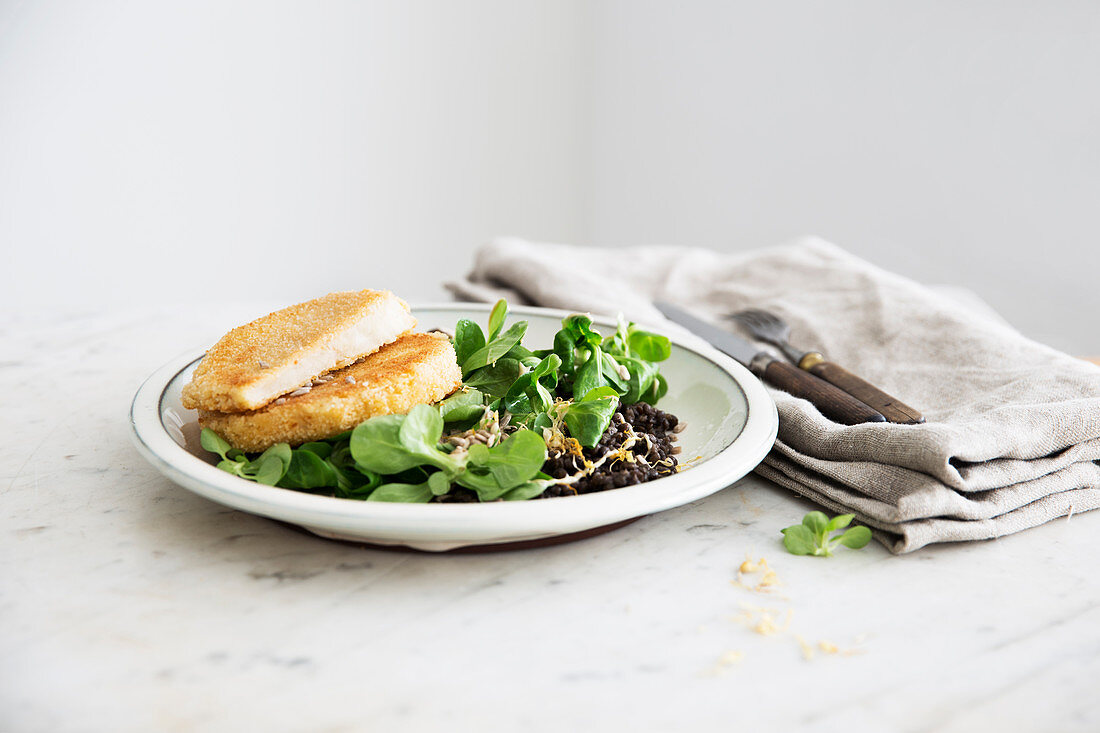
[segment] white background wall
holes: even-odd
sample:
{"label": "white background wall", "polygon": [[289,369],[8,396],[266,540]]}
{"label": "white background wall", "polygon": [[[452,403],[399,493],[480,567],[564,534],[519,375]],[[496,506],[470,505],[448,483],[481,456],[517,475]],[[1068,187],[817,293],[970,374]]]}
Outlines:
{"label": "white background wall", "polygon": [[1091,2],[706,2],[431,0],[354,3],[209,2],[205,3],[0,2],[0,306],[11,309],[139,305],[150,300],[296,298],[340,288],[384,286],[413,298],[439,296],[439,281],[465,269],[475,245],[496,233],[595,244],[670,243],[744,249],[816,232],[881,265],[923,280],[970,286],[1026,332],[1070,351],[1100,353],[1100,296],[1094,283],[1100,248],[1100,6]]}
{"label": "white background wall", "polygon": [[586,235],[598,243],[691,242],[722,248],[745,248],[805,233],[817,233],[878,264],[927,282],[961,284],[974,289],[1023,331],[1064,348],[1100,353],[1100,286],[1100,2],[884,2],[880,0],[822,0],[818,2],[659,3],[619,0],[600,3],[593,19],[593,37],[598,39],[591,93]]}
{"label": "white background wall", "polygon": [[579,235],[578,176],[581,128],[579,79],[585,46],[576,6],[555,2],[517,3],[506,0],[387,2],[73,2],[4,4],[0,32],[0,238],[4,250],[3,301],[6,306],[52,301],[128,304],[155,298],[295,298],[345,288],[388,287],[411,297],[441,294],[437,281],[455,269],[464,271],[475,244],[504,230],[568,239]]}

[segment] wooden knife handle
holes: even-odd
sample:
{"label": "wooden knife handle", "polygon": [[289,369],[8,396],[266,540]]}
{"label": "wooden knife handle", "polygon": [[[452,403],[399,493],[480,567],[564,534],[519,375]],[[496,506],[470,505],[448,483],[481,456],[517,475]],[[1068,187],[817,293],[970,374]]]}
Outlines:
{"label": "wooden knife handle", "polygon": [[848,425],[852,425],[869,422],[885,422],[883,415],[835,386],[816,377],[806,371],[785,362],[773,360],[763,369],[763,379],[774,386],[795,396],[806,399],[816,406],[822,414],[835,422]]}
{"label": "wooden knife handle", "polygon": [[906,424],[924,423],[925,419],[921,413],[837,364],[823,360],[807,365],[804,358],[802,366],[810,373],[834,385],[881,413],[888,422]]}

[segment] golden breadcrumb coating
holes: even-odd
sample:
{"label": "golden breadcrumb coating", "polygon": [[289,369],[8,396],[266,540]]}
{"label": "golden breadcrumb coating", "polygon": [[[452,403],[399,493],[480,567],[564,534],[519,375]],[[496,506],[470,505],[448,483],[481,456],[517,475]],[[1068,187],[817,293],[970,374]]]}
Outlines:
{"label": "golden breadcrumb coating", "polygon": [[312,378],[345,366],[375,351],[415,327],[416,322],[405,303],[388,291],[363,290],[356,292],[337,292],[274,312],[230,331],[209,350],[197,367],[190,383],[182,390],[181,401],[185,408],[227,412],[255,410],[309,382]]}
{"label": "golden breadcrumb coating", "polygon": [[328,438],[355,427],[370,417],[387,414],[404,414],[417,404],[438,402],[461,386],[461,374],[453,347],[446,338],[422,333],[410,333],[387,345],[361,361],[330,374],[332,380],[315,385],[306,393],[281,399],[261,410],[239,413],[227,413],[199,410],[199,426],[212,429],[238,449],[250,452],[262,451],[280,441],[293,445]]}

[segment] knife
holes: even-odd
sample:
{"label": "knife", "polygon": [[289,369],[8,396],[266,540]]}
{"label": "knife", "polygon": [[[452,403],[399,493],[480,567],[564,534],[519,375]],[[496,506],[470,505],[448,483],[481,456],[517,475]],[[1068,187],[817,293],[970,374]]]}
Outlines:
{"label": "knife", "polygon": [[871,422],[886,422],[883,415],[835,386],[802,369],[776,359],[750,342],[698,318],[677,306],[664,302],[655,302],[655,307],[670,320],[687,329],[750,369],[752,373],[765,382],[779,389],[809,401],[825,416],[837,423],[849,425]]}

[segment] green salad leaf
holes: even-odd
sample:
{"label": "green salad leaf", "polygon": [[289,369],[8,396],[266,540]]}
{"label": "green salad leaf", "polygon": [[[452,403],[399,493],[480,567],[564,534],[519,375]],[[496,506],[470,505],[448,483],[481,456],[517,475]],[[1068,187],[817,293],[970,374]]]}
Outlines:
{"label": "green salad leaf", "polygon": [[591,390],[581,400],[571,403],[562,417],[571,435],[584,447],[595,447],[606,430],[619,404],[619,397],[613,388],[606,386]]}
{"label": "green salad leaf", "polygon": [[457,363],[461,366],[471,355],[485,346],[486,338],[479,325],[467,319],[460,319],[456,325],[454,341]]}
{"label": "green salad leaf", "polygon": [[378,501],[412,503],[426,503],[430,501],[433,495],[428,481],[420,484],[394,483],[387,483],[380,486],[367,497],[367,501]]}
{"label": "green salad leaf", "polygon": [[463,423],[484,416],[486,410],[485,395],[479,390],[472,388],[463,388],[436,404],[437,408],[444,423]]}
{"label": "green salad leaf", "polygon": [[351,453],[357,464],[370,471],[384,475],[395,474],[420,466],[429,466],[454,472],[460,471],[461,465],[457,459],[440,449],[438,444],[442,434],[443,421],[437,410],[428,405],[423,404],[414,406],[407,415],[392,415],[378,416],[367,420],[353,430],[350,442]]}
{"label": "green salad leaf", "polygon": [[[219,455],[223,460],[234,461],[239,456],[243,455],[243,453],[232,448],[232,446],[215,432],[208,428],[203,428],[200,435],[200,443],[203,448],[208,451]],[[231,455],[234,453],[238,455]]]}
{"label": "green salad leaf", "polygon": [[531,413],[544,412],[554,403],[554,397],[551,391],[557,384],[557,374],[561,364],[560,358],[552,353],[544,358],[534,367],[521,376],[510,386],[503,399],[502,406],[522,423]]}
{"label": "green salad leaf", "polygon": [[656,334],[636,328],[633,323],[628,325],[627,340],[629,351],[634,353],[641,359],[652,362],[660,362],[668,359],[671,354],[671,343],[668,337]]}
{"label": "green salad leaf", "polygon": [[473,371],[464,381],[466,385],[496,398],[503,398],[513,383],[523,374],[525,367],[519,359],[506,356],[495,363]]}
{"label": "green salad leaf", "polygon": [[660,374],[657,362],[667,359],[671,354],[671,344],[667,337],[643,330],[621,318],[616,332],[605,338],[596,331],[589,316],[577,314],[563,320],[562,327],[555,336],[553,351],[562,361],[561,382],[572,386],[573,399],[578,400],[593,390],[604,386],[613,388],[624,405],[642,401],[654,403],[667,392],[667,383]]}
{"label": "green salad leaf", "polygon": [[508,306],[505,299],[499,299],[491,310],[488,323],[489,327],[488,341],[493,341],[501,331],[506,318],[508,310]]}
{"label": "green salad leaf", "polygon": [[500,498],[506,501],[520,501],[532,499],[542,494],[546,489],[546,485],[537,481],[530,481],[506,492]]}
{"label": "green salad leaf", "polygon": [[461,362],[461,366],[464,376],[475,370],[494,363],[509,353],[522,339],[528,325],[526,321],[521,321],[514,324],[494,339],[487,341],[485,345],[471,353],[466,359]]}
{"label": "green salad leaf", "polygon": [[200,432],[200,443],[205,449],[218,455],[222,458],[217,467],[235,475],[267,485],[275,486],[287,472],[291,464],[292,450],[288,444],[280,443],[270,447],[254,459],[249,460],[246,454],[231,447],[229,443],[207,427]]}
{"label": "green salad leaf", "polygon": [[335,442],[331,455],[325,460],[335,469],[337,483],[335,489],[335,495],[341,498],[362,499],[369,495],[382,481],[381,475],[370,471],[356,464],[350,450],[350,432]]}
{"label": "green salad leaf", "polygon": [[334,486],[338,483],[336,469],[329,465],[321,456],[310,450],[300,449],[292,452],[291,458],[287,471],[281,478],[279,483],[289,488],[297,488],[310,489]]}
{"label": "green salad leaf", "polygon": [[474,445],[469,449],[467,470],[456,477],[457,484],[476,491],[481,501],[493,501],[506,493],[527,483],[538,474],[547,457],[546,445],[541,436],[531,430],[521,429],[502,442],[490,448],[479,444]]}
{"label": "green salad leaf", "polygon": [[854,549],[860,549],[868,544],[872,536],[870,529],[865,526],[852,527],[838,535],[832,534],[848,526],[854,518],[854,514],[845,514],[830,518],[822,512],[814,511],[805,515],[801,524],[791,526],[782,530],[784,547],[791,553],[796,555],[831,556],[832,550],[841,545]]}

